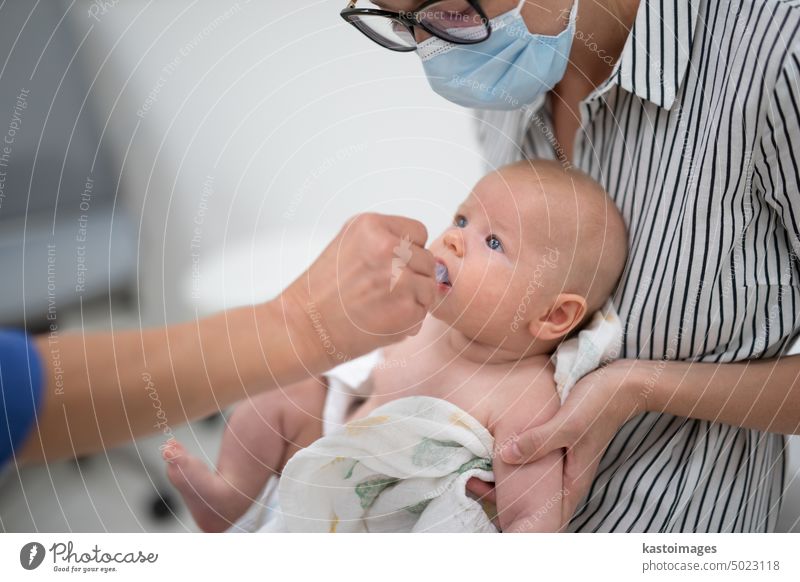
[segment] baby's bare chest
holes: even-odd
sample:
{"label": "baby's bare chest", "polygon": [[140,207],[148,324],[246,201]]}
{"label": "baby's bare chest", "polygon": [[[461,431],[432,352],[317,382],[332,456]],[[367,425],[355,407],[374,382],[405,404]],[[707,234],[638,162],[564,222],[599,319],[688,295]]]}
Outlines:
{"label": "baby's bare chest", "polygon": [[372,386],[371,395],[353,411],[348,420],[354,420],[368,415],[376,408],[391,401],[411,396],[427,396],[447,400],[471,415],[484,426],[489,427],[499,410],[504,409],[516,398],[524,402],[529,392],[527,388],[535,381],[552,381],[552,373],[543,366],[519,365],[518,363],[483,365],[467,362],[459,358],[444,358],[435,350],[414,351],[410,341],[406,346],[398,345],[386,350],[384,361],[374,369],[370,379]]}

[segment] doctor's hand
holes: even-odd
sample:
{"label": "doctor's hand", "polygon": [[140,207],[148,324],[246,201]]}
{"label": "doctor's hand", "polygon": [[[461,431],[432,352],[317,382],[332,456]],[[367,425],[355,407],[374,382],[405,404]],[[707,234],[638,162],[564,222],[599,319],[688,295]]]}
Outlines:
{"label": "doctor's hand", "polygon": [[357,215],[348,222],[312,266],[278,297],[299,355],[324,358],[332,366],[418,332],[436,295],[434,256],[424,248],[428,234],[423,224],[409,218],[368,213]]}
{"label": "doctor's hand", "polygon": [[563,474],[562,528],[566,527],[574,514],[578,503],[587,495],[604,452],[622,425],[635,416],[645,411],[646,395],[631,372],[637,360],[617,360],[585,376],[573,387],[561,408],[549,421],[524,433],[504,447],[500,453],[504,461],[515,464],[522,464],[534,461],[557,449],[566,449]]}

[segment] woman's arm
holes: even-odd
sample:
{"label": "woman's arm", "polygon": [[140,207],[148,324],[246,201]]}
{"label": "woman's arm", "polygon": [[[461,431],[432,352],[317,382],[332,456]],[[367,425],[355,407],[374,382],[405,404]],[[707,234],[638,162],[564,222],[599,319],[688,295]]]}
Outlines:
{"label": "woman's arm", "polygon": [[622,384],[634,399],[641,399],[643,410],[669,413],[677,416],[695,418],[783,434],[800,434],[800,386],[797,381],[800,374],[800,356],[786,356],[780,358],[720,364],[673,361],[621,360],[617,364]]}
{"label": "woman's arm", "polygon": [[680,362],[676,361],[618,360],[586,376],[577,383],[560,409],[550,420],[509,440],[500,453],[505,462],[516,464],[531,463],[557,450],[565,449],[563,479],[565,524],[574,512],[577,504],[588,492],[604,452],[621,426],[640,413],[652,411],[787,434],[797,434],[800,430],[800,393],[796,381],[800,367],[797,355],[775,359],[721,364]]}
{"label": "woman's arm", "polygon": [[569,446],[584,436],[591,426],[601,423],[617,428],[638,414],[649,411],[668,413],[677,416],[700,419],[783,434],[800,434],[800,388],[797,381],[800,371],[800,356],[786,356],[780,358],[720,364],[661,360],[617,360],[581,379],[554,418],[545,425],[532,429],[520,435],[504,449],[503,456],[509,462],[521,463],[534,460],[552,450]]}
{"label": "woman's arm", "polygon": [[[320,373],[344,361],[417,332],[435,295],[434,258],[423,248],[428,234],[420,223],[409,219],[369,214],[351,220],[307,272],[276,299],[260,306],[240,308],[196,321],[163,328],[110,333],[70,333],[45,335],[35,340],[44,369],[45,387],[35,429],[17,458],[23,460],[53,460],[109,447],[143,434],[160,432],[170,437],[173,426],[206,415],[246,397]],[[411,250],[398,279],[393,270],[394,251],[403,239],[410,241]]]}

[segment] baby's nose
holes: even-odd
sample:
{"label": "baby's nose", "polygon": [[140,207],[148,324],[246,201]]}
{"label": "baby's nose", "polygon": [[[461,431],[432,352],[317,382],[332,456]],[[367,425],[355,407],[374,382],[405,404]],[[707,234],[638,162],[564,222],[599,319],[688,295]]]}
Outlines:
{"label": "baby's nose", "polygon": [[452,229],[446,233],[444,241],[446,247],[454,253],[459,258],[463,257],[464,249],[464,240],[461,231],[456,229]]}

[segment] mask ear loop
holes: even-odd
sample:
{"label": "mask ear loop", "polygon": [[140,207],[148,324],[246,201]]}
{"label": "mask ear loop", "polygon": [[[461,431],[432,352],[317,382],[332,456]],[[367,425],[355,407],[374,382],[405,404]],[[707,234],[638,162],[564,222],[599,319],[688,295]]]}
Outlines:
{"label": "mask ear loop", "polygon": [[572,8],[570,13],[569,20],[569,24],[570,26],[574,24],[576,20],[579,3],[579,0],[574,0]]}
{"label": "mask ear loop", "polygon": [[434,57],[448,52],[458,46],[454,44],[434,36],[433,36],[420,43],[416,46],[416,51],[422,62],[428,61]]}

